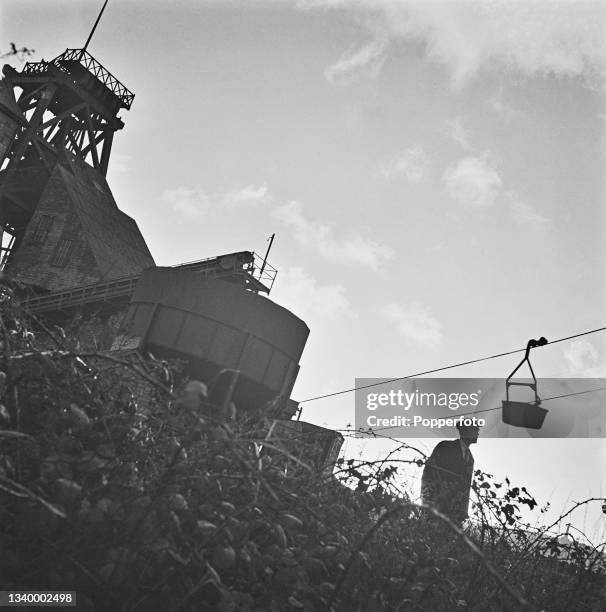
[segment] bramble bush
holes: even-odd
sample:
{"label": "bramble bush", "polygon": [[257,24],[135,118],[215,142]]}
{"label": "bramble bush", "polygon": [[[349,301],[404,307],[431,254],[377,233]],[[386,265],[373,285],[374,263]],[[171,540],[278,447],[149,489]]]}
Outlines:
{"label": "bramble bush", "polygon": [[595,570],[595,552],[579,546],[563,557],[561,542],[531,531],[520,523],[520,504],[533,508],[536,503],[525,490],[476,472],[475,520],[464,531],[436,511],[413,504],[398,479],[399,463],[423,462],[423,457],[406,445],[380,463],[340,459],[332,474],[316,469],[305,459],[313,453],[312,445],[266,437],[270,424],[260,415],[248,415],[208,403],[203,383],[187,380],[180,369],[162,361],[79,350],[73,339],[21,312],[13,294],[14,286],[4,283],[0,303],[0,589],[77,590],[78,610],[217,610],[350,610],[603,610],[605,576]]}

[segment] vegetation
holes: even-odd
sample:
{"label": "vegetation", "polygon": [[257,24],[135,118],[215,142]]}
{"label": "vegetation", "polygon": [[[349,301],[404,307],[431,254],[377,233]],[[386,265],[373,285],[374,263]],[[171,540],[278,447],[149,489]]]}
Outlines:
{"label": "vegetation", "polygon": [[531,531],[519,521],[521,504],[533,508],[537,504],[526,490],[476,472],[474,522],[464,531],[434,510],[412,504],[398,482],[398,463],[424,460],[414,449],[404,446],[380,463],[340,459],[333,474],[323,473],[307,464],[311,446],[266,438],[267,422],[208,404],[203,383],[185,380],[179,369],[153,358],[134,360],[112,354],[77,351],[77,341],[22,314],[13,297],[13,286],[3,285],[0,306],[0,588],[77,590],[78,610],[345,610],[519,610],[580,611],[604,609],[605,575],[599,571],[597,550]]}

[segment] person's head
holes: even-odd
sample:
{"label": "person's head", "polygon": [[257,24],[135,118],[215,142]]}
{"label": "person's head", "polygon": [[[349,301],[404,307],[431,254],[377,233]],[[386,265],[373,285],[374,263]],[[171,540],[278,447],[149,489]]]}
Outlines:
{"label": "person's head", "polygon": [[457,429],[461,440],[468,445],[476,443],[479,435],[480,427],[476,425],[466,425],[461,423],[457,423]]}

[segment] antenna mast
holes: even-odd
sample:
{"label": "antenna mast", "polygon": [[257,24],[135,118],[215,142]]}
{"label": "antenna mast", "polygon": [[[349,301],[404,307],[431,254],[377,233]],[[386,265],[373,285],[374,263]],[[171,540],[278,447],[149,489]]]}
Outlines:
{"label": "antenna mast", "polygon": [[261,278],[267,263],[268,256],[272,246],[275,237],[275,233],[274,233],[268,238],[269,244],[269,245],[265,255],[259,275],[259,278]]}
{"label": "antenna mast", "polygon": [[87,48],[90,42],[99,22],[103,13],[108,2],[108,0],[105,0],[105,1],[95,22],[84,46],[81,51],[82,56],[83,55]]}

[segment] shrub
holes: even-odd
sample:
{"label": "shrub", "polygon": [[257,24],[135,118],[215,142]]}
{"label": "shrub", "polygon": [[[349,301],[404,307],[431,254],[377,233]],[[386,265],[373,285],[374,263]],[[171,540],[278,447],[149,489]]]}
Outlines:
{"label": "shrub", "polygon": [[[151,357],[144,360],[104,353],[74,353],[58,333],[53,350],[46,348],[54,331],[22,314],[13,297],[13,288],[5,284],[0,299],[0,521],[0,588],[76,590],[79,609],[114,610],[514,610],[524,607],[553,610],[597,610],[603,605],[604,577],[587,565],[588,553],[579,551],[564,562],[557,555],[547,559],[540,540],[519,526],[519,504],[534,505],[526,490],[496,483],[490,475],[476,474],[478,522],[465,532],[437,513],[413,504],[397,484],[397,460],[374,463],[341,459],[333,476],[326,474],[291,454],[287,441],[265,440],[269,425],[262,417],[222,411],[205,400],[204,385],[186,380],[178,369]],[[415,456],[401,461],[421,461]]]}

